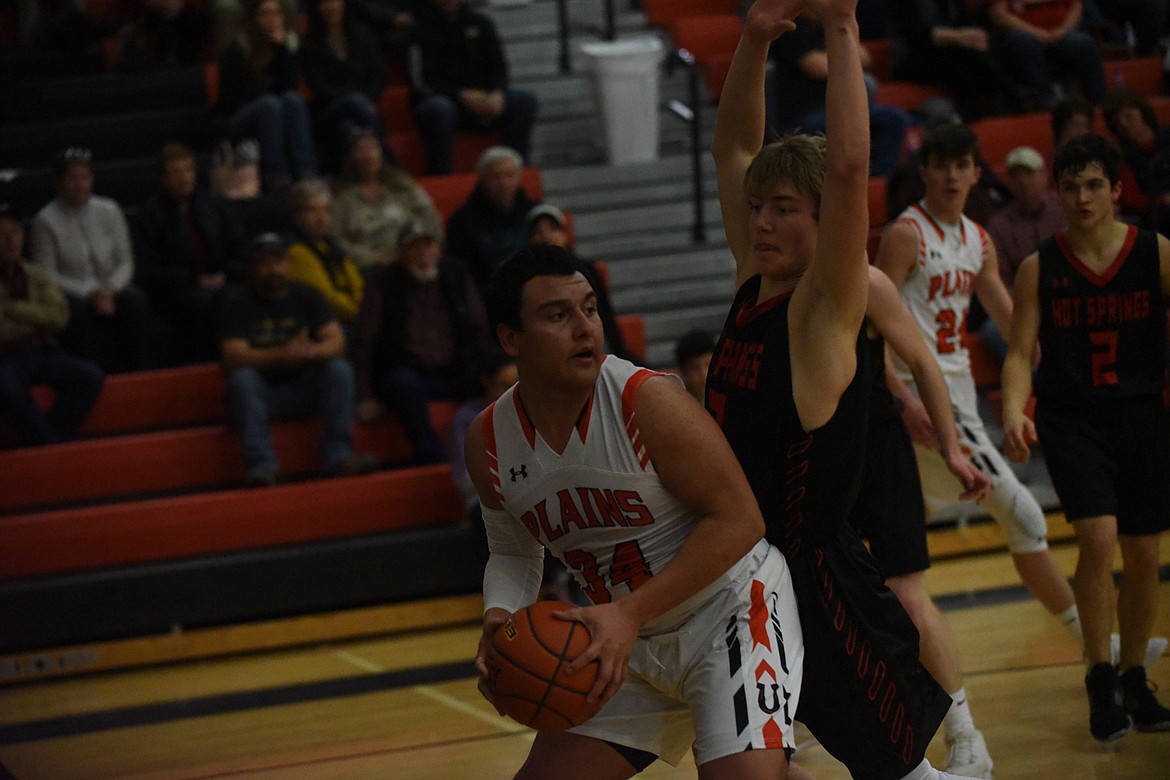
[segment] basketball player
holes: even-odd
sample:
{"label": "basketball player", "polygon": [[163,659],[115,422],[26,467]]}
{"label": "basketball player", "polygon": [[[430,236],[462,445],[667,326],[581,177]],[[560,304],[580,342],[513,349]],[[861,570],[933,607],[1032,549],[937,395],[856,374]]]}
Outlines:
{"label": "basketball player", "polygon": [[[494,270],[487,298],[489,318],[505,351],[516,359],[520,380],[477,418],[467,436],[467,466],[481,498],[490,551],[484,582],[484,637],[489,636],[511,613],[535,600],[545,545],[569,568],[594,605],[557,614],[586,624],[593,641],[568,667],[570,673],[597,659],[601,670],[589,698],[606,702],[592,720],[564,732],[539,732],[518,778],[628,778],[660,757],[674,765],[692,745],[701,778],[786,778],[787,750],[793,749],[792,714],[798,703],[803,650],[791,581],[782,555],[762,539],[764,522],[740,467],[714,423],[674,376],[653,373],[605,353],[595,293],[566,249],[549,245],[523,248]],[[488,700],[482,641],[477,663]]]}
{"label": "basketball player", "polygon": [[[1011,319],[1012,302],[1000,278],[994,246],[983,228],[962,213],[969,193],[979,179],[978,141],[971,129],[957,123],[936,126],[925,135],[920,152],[920,173],[925,185],[925,198],[907,208],[883,233],[875,264],[891,278],[918,324],[922,337],[934,354],[947,381],[961,438],[973,461],[990,477],[995,489],[982,505],[1006,533],[1013,562],[1026,588],[1063,622],[1076,625],[1076,607],[1071,588],[1048,551],[1045,515],[1033,495],[1020,482],[988,436],[977,411],[977,400],[965,341],[967,313],[973,291],[1003,334]],[[915,450],[928,509],[952,502],[960,487],[940,456],[917,437]],[[906,417],[912,436],[920,424],[921,407],[909,406]],[[898,365],[900,377],[913,389],[913,382],[903,365]]]}
{"label": "basketball player", "polygon": [[[1015,286],[1009,352],[1003,367],[1005,449],[1010,457],[1024,463],[1038,435],[1044,445],[1048,468],[1066,516],[1075,528],[1079,557],[1073,581],[1084,633],[1091,734],[1100,741],[1118,740],[1134,726],[1143,731],[1170,730],[1170,710],[1161,705],[1148,687],[1143,661],[1156,612],[1160,534],[1170,528],[1170,437],[1162,393],[1165,386],[1166,312],[1170,286],[1170,243],[1165,237],[1115,220],[1114,207],[1120,195],[1120,152],[1104,138],[1089,134],[1069,141],[1057,151],[1053,165],[1060,201],[1068,220],[1068,230],[1047,240],[1020,265]],[[1041,349],[1036,388],[1036,424],[1025,415],[1025,405],[1032,388],[1032,357],[1038,340]],[[1109,635],[1116,617],[1120,627],[1120,675],[1110,660]],[[1124,572],[1119,590],[1113,586],[1113,560],[1120,543]]]}
{"label": "basketball player", "polygon": [[[933,356],[921,338],[915,322],[887,275],[871,266],[867,310],[871,397],[865,475],[851,521],[868,542],[883,580],[894,593],[920,632],[920,661],[954,701],[943,720],[945,742],[948,746],[947,772],[973,777],[990,778],[993,764],[983,736],[975,726],[958,659],[954,635],[926,588],[925,570],[931,566],[926,539],[926,517],[912,441],[897,408],[908,403],[925,407],[926,428],[921,432],[930,447],[937,450],[958,483],[968,487],[959,499],[981,501],[992,490],[990,479],[974,466],[963,451],[956,428],[946,382]],[[921,401],[897,382],[900,396],[895,399],[887,383],[885,349],[887,343],[911,372],[923,395]]]}
{"label": "basketball player", "polygon": [[[718,342],[708,377],[707,407],[727,436],[761,505],[769,538],[788,558],[806,648],[803,687],[796,715],[830,753],[847,765],[853,777],[879,779],[944,777],[925,760],[926,747],[952,702],[918,661],[918,632],[893,593],[882,585],[872,558],[847,520],[853,506],[864,466],[869,388],[863,325],[869,281],[865,252],[869,148],[868,115],[854,0],[758,0],[749,8],[718,108],[713,146],[724,228],[736,262],[738,291]],[[827,139],[792,135],[764,148],[764,72],[769,43],[792,28],[791,18],[806,7],[825,27],[828,68],[826,99]]]}

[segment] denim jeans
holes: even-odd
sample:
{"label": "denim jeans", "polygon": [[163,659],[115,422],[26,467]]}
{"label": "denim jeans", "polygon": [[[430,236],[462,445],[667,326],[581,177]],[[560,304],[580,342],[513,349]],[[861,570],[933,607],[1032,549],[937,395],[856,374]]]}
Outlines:
{"label": "denim jeans", "polygon": [[406,367],[398,367],[387,371],[376,379],[375,394],[395,415],[400,422],[411,444],[417,462],[424,463],[444,462],[448,459],[446,451],[431,422],[428,409],[428,401],[432,399],[455,399],[459,397],[459,383],[452,373],[447,371],[421,371]]}
{"label": "denim jeans", "polygon": [[260,147],[260,168],[264,185],[269,190],[279,183],[315,177],[317,172],[311,125],[306,105],[298,92],[288,91],[278,95],[270,94],[257,98],[239,109],[230,119],[228,129],[234,143],[247,138],[255,138]]}
{"label": "denim jeans", "polygon": [[1102,55],[1095,39],[1087,33],[1079,30],[1071,31],[1049,48],[1023,30],[1013,30],[1002,34],[1002,45],[1013,73],[1043,107],[1049,107],[1056,102],[1056,95],[1049,67],[1059,76],[1070,74],[1076,77],[1087,100],[1095,105],[1101,105],[1105,100],[1106,88]]}
{"label": "denim jeans", "polygon": [[[914,122],[912,115],[897,107],[870,103],[869,113],[871,142],[870,176],[889,176],[898,166],[906,132]],[[812,134],[824,134],[826,130],[826,115],[823,110],[810,113],[798,121],[800,132]]]}
{"label": "denim jeans", "polygon": [[[460,128],[483,128],[476,117],[449,97],[442,95],[432,95],[414,104],[413,113],[422,135],[427,157],[427,175],[451,173],[456,132]],[[505,110],[498,120],[486,129],[501,129],[504,144],[519,152],[526,162],[529,157],[531,135],[538,109],[536,96],[527,90],[509,88],[504,90]]]}
{"label": "denim jeans", "polygon": [[[27,347],[0,353],[0,412],[13,428],[21,445],[37,445],[54,443],[71,439],[90,412],[103,386],[105,375],[97,365],[55,348]],[[32,385],[49,385],[55,392],[53,403],[47,413],[42,411],[30,392]]]}
{"label": "denim jeans", "polygon": [[259,466],[268,466],[275,470],[278,464],[277,455],[273,449],[269,424],[274,421],[306,418],[319,414],[323,424],[323,434],[318,444],[318,453],[323,467],[329,471],[352,454],[352,430],[355,412],[355,391],[352,367],[343,357],[309,363],[295,380],[285,383],[269,383],[256,368],[245,366],[232,369],[227,378],[225,398],[231,420],[241,439],[245,461],[249,469]]}
{"label": "denim jeans", "polygon": [[385,163],[399,168],[397,157],[386,141],[386,133],[375,105],[362,92],[352,92],[330,102],[319,111],[319,136],[322,141],[322,163],[332,170],[338,170],[349,143],[349,133],[356,128],[369,128],[373,130],[381,146]]}

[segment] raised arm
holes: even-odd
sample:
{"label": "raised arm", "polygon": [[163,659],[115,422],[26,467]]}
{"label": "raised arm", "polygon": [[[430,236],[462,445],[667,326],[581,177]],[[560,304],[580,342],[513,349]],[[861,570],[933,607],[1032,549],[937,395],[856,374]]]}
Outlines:
{"label": "raised arm", "polygon": [[1034,253],[1024,260],[1017,271],[1013,296],[1014,300],[1009,334],[1009,345],[1001,371],[1001,386],[1003,402],[1004,453],[1014,461],[1022,463],[1028,460],[1031,447],[1037,440],[1034,424],[1026,414],[1026,405],[1032,391],[1032,361],[1039,333],[1040,319],[1038,292],[1038,255]]}
{"label": "raised arm", "polygon": [[793,19],[804,4],[793,0],[759,0],[747,11],[744,29],[734,55],[720,98],[711,150],[715,161],[718,190],[725,234],[736,262],[737,286],[755,273],[755,266],[748,235],[750,212],[744,191],[744,176],[752,160],[763,146],[765,128],[764,73],[769,44],[782,34],[794,29]]}
{"label": "raised arm", "polygon": [[856,339],[865,314],[868,285],[866,242],[868,233],[867,204],[870,143],[868,103],[861,66],[859,33],[855,13],[856,0],[818,0],[809,3],[809,10],[823,23],[829,67],[826,88],[826,169],[819,210],[816,257],[795,290],[789,312],[795,399],[803,421],[809,428],[823,422],[835,409],[837,400],[856,372]]}

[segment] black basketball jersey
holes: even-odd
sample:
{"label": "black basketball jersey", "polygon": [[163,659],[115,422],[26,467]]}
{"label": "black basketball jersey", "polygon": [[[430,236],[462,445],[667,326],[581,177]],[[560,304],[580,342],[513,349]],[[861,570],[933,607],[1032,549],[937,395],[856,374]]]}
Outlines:
{"label": "black basketball jersey", "polygon": [[1100,274],[1085,266],[1074,254],[1063,231],[1042,242],[1039,248],[1038,289],[1041,357],[1035,392],[1039,401],[1063,407],[1082,406],[1101,401],[1160,394],[1164,384],[1165,326],[1166,299],[1161,289],[1157,233],[1132,227],[1113,263]]}
{"label": "black basketball jersey", "polygon": [[864,462],[868,404],[870,392],[864,326],[859,333],[857,348],[858,369],[828,423],[811,432],[803,430],[793,398],[788,316],[790,293],[757,303],[761,279],[756,275],[740,287],[717,344],[707,377],[707,407],[721,427],[746,474],[767,523],[766,538],[792,560],[835,535],[848,516],[857,497]]}

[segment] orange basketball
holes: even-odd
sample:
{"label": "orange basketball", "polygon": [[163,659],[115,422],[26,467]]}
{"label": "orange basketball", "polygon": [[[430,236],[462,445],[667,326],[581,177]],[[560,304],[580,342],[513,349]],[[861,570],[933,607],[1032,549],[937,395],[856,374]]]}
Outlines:
{"label": "orange basketball", "polygon": [[537,730],[558,731],[580,724],[592,717],[600,707],[600,702],[586,702],[586,696],[595,683],[599,668],[598,662],[591,663],[570,676],[565,673],[565,667],[590,644],[590,636],[584,624],[556,619],[552,613],[573,607],[565,602],[541,601],[518,611],[493,634],[485,655],[485,662],[489,671],[488,685],[497,704],[512,718]]}

